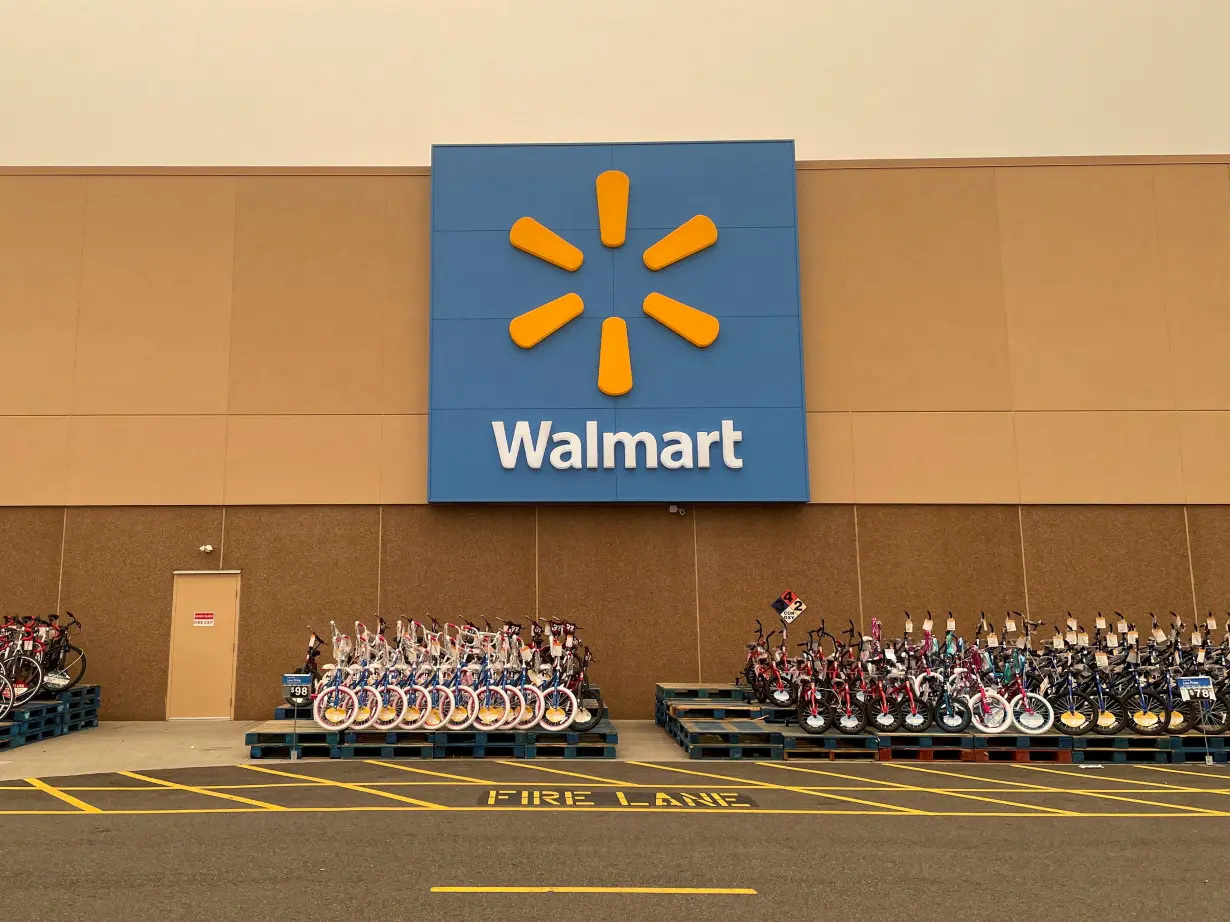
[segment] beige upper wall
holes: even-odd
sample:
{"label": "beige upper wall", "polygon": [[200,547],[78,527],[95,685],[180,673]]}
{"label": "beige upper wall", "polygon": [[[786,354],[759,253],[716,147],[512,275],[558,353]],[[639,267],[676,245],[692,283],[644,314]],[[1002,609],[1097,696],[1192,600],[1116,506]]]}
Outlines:
{"label": "beige upper wall", "polygon": [[[799,169],[799,202],[806,372],[813,498],[826,502],[1229,503],[1230,355],[1230,168],[1209,164]],[[429,176],[66,176],[2,175],[0,196],[0,505],[413,503],[425,500],[428,327]]]}
{"label": "beige upper wall", "polygon": [[1230,80],[1230,5],[1221,0],[1036,0],[1025,3],[954,0],[850,2],[846,0],[623,0],[605,3],[562,0],[412,2],[125,0],[121,16],[109,4],[0,2],[0,164],[383,165],[428,162],[430,143],[710,139],[796,137],[799,159],[1230,153],[1230,120],[1220,118]]}

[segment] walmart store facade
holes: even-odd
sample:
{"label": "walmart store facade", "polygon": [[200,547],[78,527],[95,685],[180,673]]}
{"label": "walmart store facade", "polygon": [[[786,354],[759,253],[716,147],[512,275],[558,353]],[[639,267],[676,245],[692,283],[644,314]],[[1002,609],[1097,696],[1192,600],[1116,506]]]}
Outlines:
{"label": "walmart store facade", "polygon": [[[92,100],[99,124],[18,113],[27,127],[0,149],[0,287],[0,603],[8,613],[76,612],[109,718],[160,719],[166,716],[175,571],[239,571],[242,586],[233,661],[233,716],[260,719],[278,701],[277,676],[300,660],[308,629],[376,617],[570,617],[597,653],[595,673],[615,717],[649,717],[654,681],[730,680],[753,622],[787,586],[831,625],[880,617],[893,632],[906,609],[998,613],[1230,610],[1230,474],[1230,155],[1204,119],[1164,125],[1092,105],[1098,83],[1080,68],[1128,69],[1143,46],[1127,33],[1105,55],[1074,62],[1064,94],[1033,83],[1031,100],[1054,110],[1025,142],[1020,107],[953,111],[940,104],[961,81],[961,59],[917,68],[884,57],[877,73],[896,114],[871,110],[855,82],[820,101],[768,65],[807,72],[835,30],[887,44],[877,25],[799,3],[795,15],[821,19],[766,51],[757,74],[674,74],[688,85],[689,111],[593,113],[594,98],[646,99],[648,76],[615,81],[547,39],[582,25],[546,13],[533,55],[481,30],[447,48],[414,11],[344,14],[364,27],[366,55],[396,69],[406,43],[418,43],[439,74],[428,91],[380,111],[359,67],[334,74],[336,95],[266,115],[244,107],[279,93],[254,64],[229,68],[217,103],[156,114],[133,102]],[[103,42],[77,55],[139,83],[140,48],[109,62]],[[95,91],[54,67],[40,78],[47,102]],[[655,42],[621,20],[585,23],[612,45]],[[309,80],[310,48],[278,47],[285,72]],[[687,3],[659,15],[665,28],[692,35]],[[939,15],[950,38],[972,28],[949,3]],[[930,128],[906,119],[920,92],[931,102]],[[335,105],[328,138],[314,136],[318,105]],[[519,91],[555,81],[550,107]],[[318,15],[309,24],[325,42],[337,23]],[[725,34],[721,13],[710,14],[699,33]],[[1194,99],[1206,87],[1157,85]],[[481,87],[449,77],[486,73]]]}

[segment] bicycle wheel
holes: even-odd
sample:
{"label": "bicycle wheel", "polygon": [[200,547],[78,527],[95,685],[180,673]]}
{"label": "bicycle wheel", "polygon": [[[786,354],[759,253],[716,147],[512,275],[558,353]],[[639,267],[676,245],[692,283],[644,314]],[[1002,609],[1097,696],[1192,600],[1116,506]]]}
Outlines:
{"label": "bicycle wheel", "polygon": [[937,728],[946,733],[964,733],[969,727],[972,720],[972,709],[964,700],[945,693],[936,704],[934,714],[934,722]]}
{"label": "bicycle wheel", "polygon": [[1054,711],[1044,697],[1036,693],[1030,692],[1016,695],[1010,703],[1012,722],[1023,732],[1030,735],[1042,734],[1050,730],[1054,722]]}
{"label": "bicycle wheel", "polygon": [[526,701],[526,709],[522,714],[515,726],[519,730],[530,730],[539,724],[543,716],[546,706],[545,699],[541,690],[532,685],[526,685],[519,688]]}
{"label": "bicycle wheel", "polygon": [[370,727],[384,731],[390,731],[399,726],[407,708],[408,701],[405,691],[398,686],[388,685],[378,688],[379,704],[377,708],[377,714]]}
{"label": "bicycle wheel", "polygon": [[472,725],[475,729],[482,731],[489,731],[497,729],[505,723],[509,716],[510,706],[508,694],[505,690],[497,686],[488,685],[478,689],[476,693],[478,705]]}
{"label": "bicycle wheel", "polygon": [[1114,735],[1122,732],[1127,722],[1127,708],[1123,701],[1117,696],[1104,693],[1100,696],[1089,696],[1096,709],[1096,718],[1092,728],[1093,732],[1102,735]]}
{"label": "bicycle wheel", "polygon": [[1175,702],[1170,711],[1167,732],[1171,735],[1179,735],[1191,731],[1196,725],[1199,719],[1200,704],[1196,701]]}
{"label": "bicycle wheel", "polygon": [[878,694],[872,694],[866,702],[867,722],[874,731],[882,733],[894,733],[901,727],[902,717],[896,702],[892,698],[882,697]]}
{"label": "bicycle wheel", "polygon": [[0,720],[4,720],[8,715],[14,704],[14,692],[11,684],[4,674],[0,671]]}
{"label": "bicycle wheel", "polygon": [[560,731],[567,730],[571,725],[575,717],[578,708],[575,695],[568,689],[563,687],[554,687],[543,692],[545,703],[545,709],[540,722],[540,728],[546,731]]}
{"label": "bicycle wheel", "polygon": [[834,720],[834,725],[839,732],[848,735],[860,734],[867,726],[867,716],[865,707],[852,695],[847,698],[839,696],[839,701],[833,712]]}
{"label": "bicycle wheel", "polygon": [[509,714],[501,725],[501,729],[506,728],[510,729],[515,728],[517,724],[523,717],[528,706],[525,698],[520,689],[514,686],[502,686],[509,699]]}
{"label": "bicycle wheel", "polygon": [[421,727],[428,730],[434,730],[447,729],[449,720],[456,708],[456,699],[451,689],[437,683],[428,690],[429,701],[427,710]]}
{"label": "bicycle wheel", "polygon": [[423,726],[427,719],[431,709],[431,696],[428,689],[420,685],[415,685],[402,689],[406,699],[406,704],[399,727],[404,730],[416,730]]}
{"label": "bicycle wheel", "polygon": [[933,722],[933,712],[927,702],[916,697],[912,698],[906,696],[897,700],[898,708],[902,718],[901,730],[911,733],[920,733],[926,730]]}
{"label": "bicycle wheel", "polygon": [[793,683],[783,677],[769,678],[767,683],[768,693],[768,702],[770,706],[782,708],[794,708],[797,701],[797,690]]}
{"label": "bicycle wheel", "polygon": [[578,705],[577,712],[570,729],[580,732],[588,732],[598,725],[604,716],[605,710],[600,693],[594,691],[589,685],[585,684],[581,686],[577,695]]}
{"label": "bicycle wheel", "polygon": [[344,686],[333,686],[322,691],[316,698],[313,704],[313,718],[318,725],[327,730],[343,730],[350,727],[358,710],[358,700],[354,690]]}
{"label": "bicycle wheel", "polygon": [[976,692],[968,698],[972,715],[972,723],[980,731],[987,734],[999,734],[1012,726],[1011,709],[1007,701],[997,693],[989,691]]}
{"label": "bicycle wheel", "polygon": [[1055,716],[1054,726],[1064,734],[1079,736],[1088,733],[1094,726],[1099,710],[1091,698],[1083,694],[1075,692],[1065,692],[1051,699],[1052,710]]}
{"label": "bicycle wheel", "polygon": [[[63,651],[60,657],[58,666],[51,668],[44,668],[43,682],[46,687],[53,692],[66,691],[76,686],[83,679],[86,669],[86,654],[77,647],[70,644]],[[302,703],[295,706],[305,706],[310,703],[310,699],[305,699]]]}
{"label": "bicycle wheel", "polygon": [[364,730],[372,727],[379,716],[381,701],[379,693],[375,687],[368,685],[354,689],[358,703],[358,709],[350,728],[356,730]]}
{"label": "bicycle wheel", "polygon": [[1200,712],[1197,721],[1197,728],[1203,733],[1217,735],[1224,734],[1230,726],[1230,699],[1224,694],[1215,698],[1211,701],[1201,702]]}
{"label": "bicycle wheel", "polygon": [[15,706],[20,706],[34,698],[43,687],[43,670],[37,661],[31,657],[22,655],[14,661],[8,676],[13,688]]}
{"label": "bicycle wheel", "polygon": [[1170,715],[1166,702],[1162,697],[1153,693],[1133,690],[1124,697],[1127,713],[1127,727],[1136,733],[1147,736],[1160,736],[1167,732]]}
{"label": "bicycle wheel", "polygon": [[479,701],[475,689],[470,686],[462,685],[452,689],[455,705],[452,712],[446,721],[444,729],[455,731],[468,729],[474,722],[477,716],[479,708]]}
{"label": "bicycle wheel", "polygon": [[823,696],[810,682],[800,693],[796,707],[796,716],[800,729],[809,734],[824,734],[833,724],[833,714]]}

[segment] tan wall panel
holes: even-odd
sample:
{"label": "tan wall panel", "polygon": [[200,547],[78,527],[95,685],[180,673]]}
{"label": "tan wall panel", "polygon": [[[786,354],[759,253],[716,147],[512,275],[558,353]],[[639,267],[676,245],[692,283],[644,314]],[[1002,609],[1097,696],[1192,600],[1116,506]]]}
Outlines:
{"label": "tan wall panel", "polygon": [[499,617],[529,625],[535,610],[535,512],[530,506],[423,506],[384,506],[382,514],[383,553],[381,610],[390,622],[399,617],[414,618],[426,623],[429,614],[442,622],[470,618],[481,625],[483,617]]}
{"label": "tan wall panel", "polygon": [[226,412],[235,198],[234,179],[215,177],[96,177],[89,180],[74,383],[73,412],[80,414],[181,414]]}
{"label": "tan wall panel", "polygon": [[430,300],[430,176],[386,179],[391,295],[386,311],[383,345],[384,357],[381,412],[391,414],[422,414],[428,411],[428,380]]}
{"label": "tan wall panel", "polygon": [[139,417],[81,416],[71,419],[69,439],[69,504],[80,505],[220,505],[223,501],[224,466],[227,422],[224,416]]}
{"label": "tan wall panel", "polygon": [[0,478],[0,506],[40,506],[65,504],[68,494],[69,417],[34,417],[0,416],[0,456],[3,474]]}
{"label": "tan wall panel", "polygon": [[386,224],[386,181],[378,178],[346,177],[253,177],[237,180],[234,306],[231,344],[230,413],[372,413],[381,405],[383,348],[390,293],[390,262]]}
{"label": "tan wall panel", "polygon": [[807,415],[808,455],[810,474],[810,500],[815,503],[851,503],[854,499],[852,422],[850,413],[809,413]]}
{"label": "tan wall panel", "polygon": [[[810,606],[794,627],[800,641],[806,638],[803,632],[825,619],[829,630],[835,632],[850,620],[859,623],[858,590],[853,511],[852,505],[765,507],[707,505],[689,510],[695,516],[700,615],[701,676],[705,682],[729,682],[742,670],[745,659],[745,644],[753,639],[757,617],[771,630],[781,625],[768,605],[783,591],[791,588]],[[671,642],[683,645],[683,637]]]}
{"label": "tan wall panel", "polygon": [[208,558],[197,550],[202,544],[220,545],[222,536],[222,510],[208,507],[122,507],[67,510],[61,607],[73,611],[85,626],[77,643],[88,653],[87,681],[102,684],[102,719],[123,720],[164,720],[165,714],[174,570],[181,569],[211,569],[217,566],[217,555]]}
{"label": "tan wall panel", "polygon": [[1153,167],[1160,249],[1162,258],[1177,404],[1180,409],[1230,409],[1230,327],[1230,173],[1225,165]]}
{"label": "tan wall panel", "polygon": [[997,503],[1018,501],[1018,488],[1011,413],[853,413],[854,477],[856,498],[861,503]]}
{"label": "tan wall panel", "polygon": [[1033,616],[1047,622],[1046,637],[1058,617],[1062,625],[1065,611],[1071,610],[1092,630],[1091,618],[1100,610],[1107,613],[1119,611],[1145,629],[1150,625],[1144,613],[1151,611],[1161,615],[1172,610],[1191,613],[1192,597],[1182,506],[1028,506],[1021,509],[1030,605]]}
{"label": "tan wall panel", "polygon": [[1179,445],[1178,414],[1163,412],[1074,412],[1066,413],[1015,413],[1022,503],[1174,503],[1184,501],[1182,458]]}
{"label": "tan wall panel", "polygon": [[841,177],[830,171],[796,171],[801,310],[806,406],[809,411],[852,409],[857,399],[852,384],[848,330],[844,315],[834,308],[843,298],[843,279],[833,255],[839,249],[844,229],[832,204],[841,187]]}
{"label": "tan wall panel", "polygon": [[380,501],[387,504],[423,504],[427,502],[427,466],[428,452],[426,415],[386,416],[382,418]]}
{"label": "tan wall panel", "polygon": [[1004,283],[1016,409],[1034,410],[1089,409],[1159,409],[1174,407],[1172,377],[1164,372],[1170,364],[1151,166],[997,168]]}
{"label": "tan wall panel", "polygon": [[[907,609],[914,617],[916,637],[921,637],[922,621],[928,609],[938,618],[952,610],[960,633],[972,637],[981,611],[1000,628],[1006,610],[1025,611],[1025,596],[1018,511],[1016,506],[858,506],[858,541],[865,631],[869,631],[872,616],[882,619],[887,637],[900,637]],[[937,629],[942,633],[945,623],[937,620]]]}
{"label": "tan wall panel", "polygon": [[0,414],[67,414],[72,410],[72,366],[75,345],[86,191],[86,180],[74,177],[38,177],[0,176]]}
{"label": "tan wall panel", "polygon": [[[1211,610],[1217,619],[1219,628],[1225,628],[1230,610],[1230,569],[1225,565],[1230,556],[1230,505],[1206,506],[1189,506],[1186,511],[1190,542],[1192,573],[1195,589],[1197,614],[1203,619]],[[1223,636],[1220,629],[1213,637],[1219,642]]]}
{"label": "tan wall panel", "polygon": [[58,593],[64,517],[63,508],[35,507],[31,508],[0,508],[0,593],[4,614],[44,616],[56,610]]}
{"label": "tan wall panel", "polygon": [[832,225],[819,271],[836,276],[819,289],[830,296],[822,305],[846,331],[853,410],[1006,410],[1012,407],[998,237],[994,170],[987,169],[831,171],[821,186],[823,221]]}
{"label": "tan wall panel", "polygon": [[[337,506],[227,508],[224,544],[218,565],[242,570],[235,708],[236,719],[271,719],[275,707],[282,704],[280,678],[283,673],[301,667],[311,629],[330,640],[329,619],[335,620],[342,631],[353,635],[353,621],[362,619],[374,631],[376,624],[379,542],[379,508],[372,506]],[[327,642],[320,663],[332,661]]]}
{"label": "tan wall panel", "polygon": [[[661,504],[640,507],[540,506],[538,531],[539,611],[543,617],[573,617],[582,627],[581,636],[596,653],[593,677],[614,717],[641,719],[652,718],[655,682],[696,680],[698,673],[696,593],[692,519],[668,514]],[[662,652],[648,658],[634,638],[644,636]]]}
{"label": "tan wall panel", "polygon": [[1188,503],[1230,503],[1230,466],[1226,460],[1230,455],[1230,412],[1209,412],[1182,412],[1178,414],[1181,443],[1185,498]]}
{"label": "tan wall panel", "polygon": [[225,470],[225,503],[229,504],[351,504],[378,503],[380,494],[381,458],[381,418],[377,416],[231,416],[228,421]]}

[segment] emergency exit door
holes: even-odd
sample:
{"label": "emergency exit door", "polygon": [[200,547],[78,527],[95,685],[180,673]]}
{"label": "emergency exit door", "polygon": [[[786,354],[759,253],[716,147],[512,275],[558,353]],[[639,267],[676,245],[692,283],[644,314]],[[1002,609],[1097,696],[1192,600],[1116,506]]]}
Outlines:
{"label": "emergency exit door", "polygon": [[240,583],[240,571],[195,571],[174,573],[171,643],[166,708],[167,719],[229,719],[233,716],[237,651],[237,636]]}

